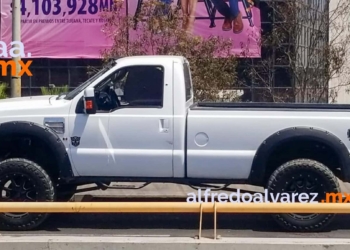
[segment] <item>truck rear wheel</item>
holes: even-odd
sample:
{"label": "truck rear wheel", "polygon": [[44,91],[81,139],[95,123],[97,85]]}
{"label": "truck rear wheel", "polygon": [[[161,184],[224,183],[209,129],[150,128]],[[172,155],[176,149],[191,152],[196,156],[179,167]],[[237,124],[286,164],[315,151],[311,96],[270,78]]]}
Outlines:
{"label": "truck rear wheel", "polygon": [[[33,162],[22,158],[13,158],[0,162],[0,200],[3,202],[37,202],[35,201],[49,202],[54,201],[55,194],[54,190],[54,186],[49,176],[40,166]],[[25,213],[0,213],[0,227],[5,230],[30,230],[36,228],[45,221],[49,214],[39,213],[40,214]]]}
{"label": "truck rear wheel", "polygon": [[[287,162],[276,169],[270,177],[267,185],[268,193],[273,194],[289,193],[290,198],[292,193],[306,193],[310,196],[309,203],[313,198],[311,193],[318,193],[318,196],[313,200],[319,202],[326,197],[326,193],[340,193],[340,188],[337,179],[330,169],[319,162],[308,159],[298,159]],[[296,231],[309,232],[320,231],[329,225],[335,217],[335,214],[277,214],[273,216],[277,223],[288,231]],[[295,197],[295,202],[299,202],[298,197]],[[303,202],[305,202],[305,198],[304,196]]]}

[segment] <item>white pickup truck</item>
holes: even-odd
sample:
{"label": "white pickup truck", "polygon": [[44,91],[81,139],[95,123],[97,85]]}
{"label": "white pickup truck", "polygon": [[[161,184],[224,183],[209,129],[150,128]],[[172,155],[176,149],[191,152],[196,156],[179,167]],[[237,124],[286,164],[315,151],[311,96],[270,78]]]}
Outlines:
{"label": "white pickup truck", "polygon": [[[0,101],[0,201],[68,201],[80,185],[93,184],[102,189],[111,188],[110,182],[167,182],[202,187],[218,184],[248,184],[263,187],[272,193],[285,192],[296,193],[319,193],[318,199],[324,198],[325,193],[340,193],[338,178],[344,182],[350,182],[350,129],[350,105],[314,104],[226,103],[193,103],[193,93],[189,63],[185,58],[174,56],[140,56],[117,59],[114,65],[103,69],[90,79],[72,91],[58,96],[42,96],[4,99]],[[275,214],[274,219],[287,230],[312,231],[321,230],[333,220],[335,214]],[[36,228],[47,219],[48,214],[17,214],[5,213],[0,215],[0,226],[6,230],[28,230]]]}

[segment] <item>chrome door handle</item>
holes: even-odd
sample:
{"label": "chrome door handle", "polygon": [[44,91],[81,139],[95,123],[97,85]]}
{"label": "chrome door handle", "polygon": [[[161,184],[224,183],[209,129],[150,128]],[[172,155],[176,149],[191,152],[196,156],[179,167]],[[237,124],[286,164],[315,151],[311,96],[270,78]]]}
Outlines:
{"label": "chrome door handle", "polygon": [[159,126],[160,132],[163,133],[168,133],[169,129],[169,120],[167,119],[160,119]]}

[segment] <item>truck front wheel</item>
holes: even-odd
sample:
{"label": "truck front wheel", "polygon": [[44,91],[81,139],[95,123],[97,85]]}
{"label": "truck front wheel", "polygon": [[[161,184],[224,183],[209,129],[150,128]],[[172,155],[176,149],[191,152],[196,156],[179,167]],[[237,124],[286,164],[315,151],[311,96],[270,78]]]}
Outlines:
{"label": "truck front wheel", "polygon": [[[337,179],[330,169],[319,162],[308,159],[297,159],[287,162],[276,169],[270,177],[267,186],[267,190],[270,195],[274,194],[275,198],[278,193],[281,197],[283,193],[288,193],[287,197],[292,197],[294,192],[294,201],[290,198],[288,202],[311,202],[314,196],[313,193],[318,193],[317,197],[312,202],[318,201],[319,202],[326,197],[326,193],[340,193],[340,188]],[[279,225],[289,231],[299,231],[308,232],[320,231],[329,225],[335,216],[335,214],[277,214],[273,216]],[[304,199],[307,195],[310,199]],[[301,193],[304,193],[302,198]]]}
{"label": "truck front wheel", "polygon": [[[54,201],[55,194],[54,190],[54,186],[49,176],[40,166],[33,162],[22,158],[13,158],[0,162],[0,201],[5,202],[37,202],[35,201],[49,202]],[[34,214],[30,213],[0,213],[0,227],[5,230],[28,230],[36,228],[46,220],[48,214],[42,213],[38,213]]]}

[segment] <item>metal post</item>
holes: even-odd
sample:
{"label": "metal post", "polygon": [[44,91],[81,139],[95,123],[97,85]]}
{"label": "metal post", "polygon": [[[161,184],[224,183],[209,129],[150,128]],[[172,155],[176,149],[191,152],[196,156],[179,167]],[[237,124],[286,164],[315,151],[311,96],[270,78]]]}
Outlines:
{"label": "metal post", "polygon": [[[20,12],[21,4],[21,0],[12,0],[12,41],[21,41],[21,10]],[[11,76],[11,97],[20,97],[21,95],[21,77],[19,76],[20,70],[21,72],[21,67],[19,62],[21,58],[19,57],[13,57],[12,59],[14,62],[16,66],[16,74],[15,76]],[[17,45],[13,45],[13,47],[17,47]]]}

